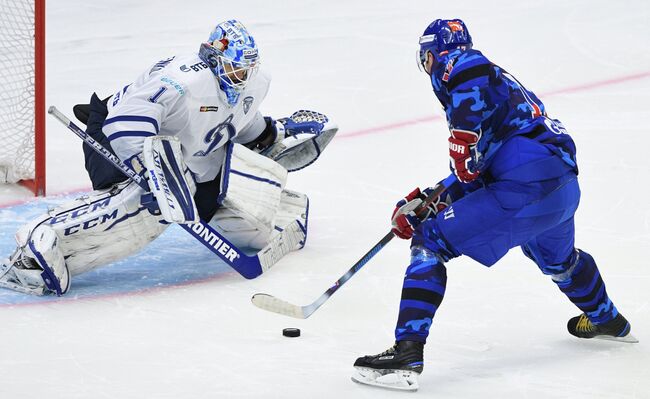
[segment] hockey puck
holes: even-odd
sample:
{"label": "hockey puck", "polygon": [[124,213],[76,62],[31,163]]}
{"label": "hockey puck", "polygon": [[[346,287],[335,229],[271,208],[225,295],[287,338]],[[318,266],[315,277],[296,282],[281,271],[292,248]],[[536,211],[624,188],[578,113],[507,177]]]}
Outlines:
{"label": "hockey puck", "polygon": [[301,333],[299,328],[284,328],[282,334],[286,337],[299,337]]}

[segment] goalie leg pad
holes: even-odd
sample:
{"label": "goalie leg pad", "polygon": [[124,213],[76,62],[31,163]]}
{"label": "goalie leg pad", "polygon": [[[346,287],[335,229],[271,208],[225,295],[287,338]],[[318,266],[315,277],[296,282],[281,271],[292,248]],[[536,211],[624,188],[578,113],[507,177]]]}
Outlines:
{"label": "goalie leg pad", "polygon": [[299,230],[296,233],[296,247],[292,250],[302,249],[306,242],[308,226],[309,208],[309,200],[307,195],[293,190],[285,189],[282,193],[280,205],[276,214],[275,221],[275,228],[272,237],[277,234],[285,230],[295,222]]}
{"label": "goalie leg pad", "polygon": [[274,229],[274,220],[281,201],[282,190],[286,182],[287,171],[277,163],[239,144],[230,143],[228,147],[226,156],[222,170],[220,194],[218,200],[220,207],[209,223],[223,234],[236,246],[254,249],[260,249],[266,245]]}
{"label": "goalie leg pad", "polygon": [[284,189],[282,192],[282,199],[275,220],[275,228],[269,239],[268,243],[258,254],[263,270],[267,271],[285,255],[290,252],[302,249],[306,244],[309,210],[309,201],[306,195],[298,192]]}
{"label": "goalie leg pad", "polygon": [[240,217],[240,213],[226,207],[221,207],[216,212],[208,224],[225,237],[235,246],[241,249],[259,250],[267,244],[271,232],[267,226],[253,222],[251,218]]}
{"label": "goalie leg pad", "polygon": [[262,231],[245,219],[238,216],[227,208],[221,208],[212,220],[210,224],[237,246],[259,250],[257,253],[264,273],[288,253],[303,248],[306,241],[309,210],[309,200],[305,194],[289,190],[283,190],[280,204],[275,217],[273,231],[269,234]]}
{"label": "goalie leg pad", "polygon": [[47,226],[55,232],[58,238],[58,245],[65,259],[70,275],[74,276],[123,258],[136,252],[161,234],[169,224],[162,219],[161,215],[150,210],[140,203],[145,190],[130,180],[119,184],[108,190],[95,191],[67,203],[61,205],[39,218],[22,227],[17,234],[18,245],[32,235],[42,225]]}

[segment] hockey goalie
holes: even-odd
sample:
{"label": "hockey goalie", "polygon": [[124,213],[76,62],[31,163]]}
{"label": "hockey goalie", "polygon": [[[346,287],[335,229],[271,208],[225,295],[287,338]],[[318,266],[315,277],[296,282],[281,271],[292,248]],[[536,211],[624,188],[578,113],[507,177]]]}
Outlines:
{"label": "hockey goalie", "polygon": [[[135,81],[103,100],[93,93],[89,104],[75,106],[75,116],[86,125],[86,133],[146,181],[146,190],[84,143],[85,163],[94,191],[69,203],[64,204],[20,228],[16,235],[17,248],[0,269],[0,286],[27,293],[63,295],[70,289],[71,277],[135,253],[157,237],[171,224],[207,223],[237,247],[258,250],[275,241],[284,244],[281,255],[304,247],[307,233],[309,201],[307,195],[285,188],[288,172],[302,169],[315,161],[336,133],[337,127],[323,114],[303,110],[277,120],[262,115],[258,108],[269,90],[270,78],[259,70],[260,60],[255,40],[239,21],[230,20],[218,24],[196,54],[166,58],[149,68]],[[272,241],[280,234],[283,240]]]}

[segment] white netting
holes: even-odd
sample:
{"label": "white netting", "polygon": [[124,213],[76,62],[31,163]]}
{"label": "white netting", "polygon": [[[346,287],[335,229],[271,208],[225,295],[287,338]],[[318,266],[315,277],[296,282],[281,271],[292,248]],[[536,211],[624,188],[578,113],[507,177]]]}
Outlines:
{"label": "white netting", "polygon": [[34,33],[34,0],[0,0],[0,181],[13,182],[34,177]]}

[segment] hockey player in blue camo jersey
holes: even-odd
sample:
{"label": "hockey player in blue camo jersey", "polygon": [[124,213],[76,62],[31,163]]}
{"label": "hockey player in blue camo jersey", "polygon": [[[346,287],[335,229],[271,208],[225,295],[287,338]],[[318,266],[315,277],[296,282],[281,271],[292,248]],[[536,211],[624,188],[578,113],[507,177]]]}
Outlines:
{"label": "hockey player in blue camo jersey", "polygon": [[559,120],[549,118],[542,102],[505,70],[491,62],[480,52],[472,48],[472,39],[463,21],[437,19],[428,26],[420,39],[419,64],[430,77],[434,92],[445,111],[450,132],[449,143],[450,165],[457,180],[428,208],[426,217],[416,218],[412,210],[422,202],[429,190],[416,189],[398,202],[392,216],[393,232],[402,239],[411,239],[411,261],[405,274],[393,347],[377,355],[358,358],[354,365],[357,370],[354,381],[400,389],[417,389],[417,376],[423,371],[423,350],[433,318],[444,297],[446,282],[445,263],[464,254],[486,266],[492,266],[512,248],[520,246],[526,256],[534,262],[583,313],[567,322],[569,333],[580,338],[604,338],[635,342],[630,333],[630,325],[609,298],[595,262],[590,254],[574,247],[574,215],[580,199],[575,144]]}
{"label": "hockey player in blue camo jersey", "polygon": [[324,114],[302,110],[278,120],[262,116],[259,108],[269,89],[270,78],[259,70],[260,58],[255,40],[240,21],[230,20],[218,24],[196,53],[167,58],[152,65],[132,83],[121,88],[103,101],[93,94],[90,104],[75,106],[75,114],[87,127],[87,134],[117,156],[122,162],[147,179],[149,190],[142,188],[84,143],[85,164],[95,191],[71,202],[61,205],[22,227],[16,235],[17,249],[0,267],[0,286],[34,294],[54,293],[61,296],[68,291],[73,276],[125,257],[139,250],[162,233],[170,223],[208,223],[238,248],[257,250],[265,260],[264,271],[286,253],[303,248],[307,233],[308,202],[307,195],[284,188],[288,172],[303,168],[314,162],[338,129]]}

